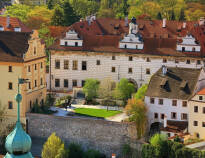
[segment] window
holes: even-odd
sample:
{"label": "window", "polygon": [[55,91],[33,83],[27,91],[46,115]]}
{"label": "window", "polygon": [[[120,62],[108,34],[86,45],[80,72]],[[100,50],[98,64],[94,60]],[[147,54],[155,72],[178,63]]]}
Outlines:
{"label": "window", "polygon": [[159,99],[159,105],[163,105],[163,99]]}
{"label": "window", "polygon": [[163,58],[163,63],[167,63],[167,59],[165,58]]}
{"label": "window", "polygon": [[186,64],[190,64],[190,60],[188,59],[186,62]]}
{"label": "window", "polygon": [[182,52],[185,52],[185,47],[182,47]]}
{"label": "window", "polygon": [[37,64],[35,64],[35,70],[37,70]]}
{"label": "window", "polygon": [[37,87],[37,80],[35,80],[34,88],[35,87]]}
{"label": "window", "polygon": [[41,70],[43,67],[43,62],[41,62],[40,64]]}
{"label": "window", "polygon": [[199,60],[197,60],[197,65],[200,65],[201,63],[201,61]]}
{"label": "window", "polygon": [[77,47],[78,46],[78,42],[75,42],[75,46]]}
{"label": "window", "polygon": [[193,126],[198,126],[198,121],[194,121],[193,124]]}
{"label": "window", "polygon": [[187,107],[187,101],[182,101],[182,105],[183,107]]}
{"label": "window", "polygon": [[43,78],[40,78],[40,85],[43,85]]}
{"label": "window", "polygon": [[28,82],[28,89],[31,89],[31,82]]}
{"label": "window", "polygon": [[128,73],[132,74],[132,68],[128,68]]}
{"label": "window", "polygon": [[131,56],[129,56],[129,61],[133,61],[133,57]]}
{"label": "window", "polygon": [[0,26],[0,31],[4,31],[4,27],[2,26]]}
{"label": "window", "polygon": [[111,72],[115,72],[115,67],[112,67],[112,68]]}
{"label": "window", "polygon": [[125,50],[127,47],[126,43],[124,46]]}
{"label": "window", "polygon": [[73,83],[73,87],[76,87],[77,85],[77,80],[73,80],[72,83]]}
{"label": "window", "polygon": [[154,118],[157,119],[158,119],[158,113],[154,113]]}
{"label": "window", "polygon": [[100,60],[97,60],[96,63],[96,65],[100,65]]}
{"label": "window", "polygon": [[87,62],[86,61],[82,61],[82,70],[87,70]]}
{"label": "window", "polygon": [[64,87],[67,88],[68,88],[68,79],[64,79]]}
{"label": "window", "polygon": [[146,70],[146,74],[150,74],[150,69],[148,67]]}
{"label": "window", "polygon": [[112,56],[112,60],[116,60],[116,57],[114,56]]}
{"label": "window", "polygon": [[202,127],[205,127],[205,122],[202,122]]}
{"label": "window", "polygon": [[172,100],[172,106],[177,106],[177,100]]}
{"label": "window", "polygon": [[169,133],[167,133],[167,136],[170,137],[172,135]]}
{"label": "window", "polygon": [[188,115],[186,113],[182,113],[181,116],[181,120],[187,120],[188,119]]}
{"label": "window", "polygon": [[64,60],[64,69],[69,69],[69,61],[68,60]]}
{"label": "window", "polygon": [[153,104],[155,103],[155,99],[154,98],[150,98],[150,103]]}
{"label": "window", "polygon": [[73,70],[77,70],[78,68],[78,62],[79,61],[75,60],[73,62]]}
{"label": "window", "polygon": [[162,114],[161,115],[161,119],[164,119],[164,116],[166,115]]}
{"label": "window", "polygon": [[175,58],[175,63],[179,63],[180,62],[176,59]]}
{"label": "window", "polygon": [[9,68],[8,72],[12,72],[12,66],[9,66]]}
{"label": "window", "polygon": [[8,109],[13,109],[13,103],[14,102],[10,101],[8,103]]}
{"label": "window", "polygon": [[176,119],[177,117],[177,113],[175,112],[171,112],[171,117],[172,119]]}
{"label": "window", "polygon": [[136,49],[138,49],[138,45],[136,45]]}
{"label": "window", "polygon": [[82,88],[85,84],[85,80],[82,80],[81,83]]}
{"label": "window", "polygon": [[194,112],[196,112],[197,114],[198,110],[198,106],[194,106]]}
{"label": "window", "polygon": [[146,58],[146,62],[150,62],[151,61],[150,58]]}
{"label": "window", "polygon": [[34,56],[36,53],[36,47],[34,47]]}
{"label": "window", "polygon": [[203,96],[199,96],[199,100],[203,100]]}
{"label": "window", "polygon": [[203,112],[205,115],[205,107],[203,107]]}
{"label": "window", "polygon": [[60,60],[55,60],[55,69],[60,69]]}
{"label": "window", "polygon": [[55,79],[55,87],[60,87],[60,79]]}
{"label": "window", "polygon": [[28,72],[31,72],[30,66],[28,66]]}
{"label": "window", "polygon": [[8,85],[8,89],[11,90],[13,89],[13,86],[11,82],[9,82]]}
{"label": "window", "polygon": [[15,27],[14,30],[16,32],[21,32],[21,28],[19,27]]}
{"label": "window", "polygon": [[195,52],[196,50],[194,46],[192,49],[192,52]]}
{"label": "window", "polygon": [[66,40],[65,45],[66,47],[68,44]]}

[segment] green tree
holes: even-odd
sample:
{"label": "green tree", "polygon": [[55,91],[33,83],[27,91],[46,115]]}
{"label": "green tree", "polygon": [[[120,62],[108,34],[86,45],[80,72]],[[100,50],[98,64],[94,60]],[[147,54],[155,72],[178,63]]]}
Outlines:
{"label": "green tree", "polygon": [[135,95],[135,99],[139,99],[144,100],[145,94],[147,90],[148,86],[149,85],[145,84],[140,87]]}
{"label": "green tree", "polygon": [[83,87],[83,91],[85,94],[86,98],[88,101],[92,101],[93,99],[93,98],[97,97],[97,93],[99,88],[99,81],[95,79],[89,79],[85,80],[85,85]]}
{"label": "green tree", "polygon": [[70,143],[72,144],[69,144],[68,151],[68,158],[83,158],[83,155],[84,153],[80,145],[74,143]]}
{"label": "green tree", "polygon": [[163,17],[169,20],[170,20],[172,15],[172,11],[174,11],[174,9],[177,3],[177,0],[169,0],[163,1],[165,0],[160,0],[161,14],[162,12]]}
{"label": "green tree", "polygon": [[91,150],[87,150],[84,154],[83,158],[105,158],[107,157],[103,154],[102,154],[98,151],[90,149]]}
{"label": "green tree", "polygon": [[120,0],[116,1],[113,5],[113,12],[115,13],[115,17],[118,18],[124,18],[127,14],[128,16],[128,7],[127,0]]}
{"label": "green tree", "polygon": [[162,20],[162,16],[160,12],[158,12],[157,17],[158,20]]}
{"label": "green tree", "polygon": [[15,5],[7,6],[6,9],[5,15],[8,15],[12,17],[16,17],[20,19],[20,20],[24,22],[26,21],[28,17],[28,13],[31,11],[31,7],[26,5],[20,4],[13,4]]}
{"label": "green tree", "polygon": [[43,146],[42,155],[41,153],[42,158],[65,158],[66,156],[65,147],[64,149],[64,144],[61,139],[58,136],[57,137],[55,133],[52,133],[50,137],[48,139]]}
{"label": "green tree", "polygon": [[131,99],[132,94],[135,92],[135,88],[133,84],[128,81],[127,79],[123,78],[122,78],[119,83],[118,82],[115,90],[115,97],[119,99],[122,99],[124,102],[125,104],[126,102],[130,97]]}
{"label": "green tree", "polygon": [[135,123],[136,124],[137,134],[138,139],[139,139],[143,136],[146,131],[147,119],[147,108],[142,100],[130,99],[129,99],[127,104],[125,108],[126,112],[129,116],[129,120]]}
{"label": "green tree", "polygon": [[54,10],[54,14],[51,19],[51,24],[56,26],[63,25],[64,25],[64,12],[60,5],[56,5],[56,6]]}

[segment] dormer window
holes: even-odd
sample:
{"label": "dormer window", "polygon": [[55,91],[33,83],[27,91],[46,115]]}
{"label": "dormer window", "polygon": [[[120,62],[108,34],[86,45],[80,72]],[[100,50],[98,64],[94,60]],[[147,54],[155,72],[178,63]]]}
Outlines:
{"label": "dormer window", "polygon": [[13,31],[17,32],[21,32],[21,28],[19,27],[17,27],[13,29],[15,30]]}
{"label": "dormer window", "polygon": [[68,44],[66,40],[65,45],[66,47]]}
{"label": "dormer window", "polygon": [[166,86],[167,82],[168,82],[166,78],[164,78],[161,80],[160,87],[163,88]]}
{"label": "dormer window", "polygon": [[75,42],[75,46],[77,47],[78,46],[78,42]]}
{"label": "dormer window", "polygon": [[194,46],[192,49],[192,52],[195,52],[196,50]]}
{"label": "dormer window", "polygon": [[4,31],[4,27],[2,26],[0,26],[0,31]]}
{"label": "dormer window", "polygon": [[184,80],[183,80],[181,84],[180,85],[180,89],[183,90],[188,86],[188,82]]}

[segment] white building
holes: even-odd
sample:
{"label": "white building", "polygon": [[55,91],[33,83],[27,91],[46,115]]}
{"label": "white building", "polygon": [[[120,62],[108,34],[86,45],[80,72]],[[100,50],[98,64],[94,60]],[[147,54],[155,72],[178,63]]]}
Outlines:
{"label": "white building", "polygon": [[159,122],[163,123],[165,115],[167,118],[167,120],[176,121],[188,121],[189,115],[188,104],[188,100],[197,92],[202,88],[205,87],[205,74],[204,69],[177,68],[168,67],[166,71],[166,67],[163,67],[157,71],[151,78],[145,97],[145,102],[148,108],[149,124],[151,124],[155,122]]}
{"label": "white building", "polygon": [[[51,56],[50,57],[50,72],[47,77],[47,88],[53,91],[71,91],[73,87],[82,87],[86,79],[90,78],[103,79],[110,76],[113,80],[118,81],[122,78],[126,78],[129,79],[139,87],[143,84],[149,82],[151,76],[163,65],[170,67],[199,68],[204,66],[203,56],[205,55],[205,50],[201,48],[199,53],[198,48],[193,52],[185,52],[176,50],[177,44],[179,31],[176,31],[178,27],[183,25],[182,31],[190,31],[195,37],[195,33],[187,27],[193,25],[192,21],[185,24],[172,21],[163,20],[163,26],[161,21],[139,20],[134,19],[128,24],[127,20],[103,19],[97,19],[85,21],[81,21],[73,24],[70,30],[63,34],[64,39],[61,37],[54,45],[50,47]],[[204,35],[202,35],[198,43],[203,44],[203,39]],[[173,100],[165,100],[166,104],[170,104]],[[197,30],[203,29],[204,26],[198,26]],[[179,100],[177,104],[181,105],[182,104]]]}

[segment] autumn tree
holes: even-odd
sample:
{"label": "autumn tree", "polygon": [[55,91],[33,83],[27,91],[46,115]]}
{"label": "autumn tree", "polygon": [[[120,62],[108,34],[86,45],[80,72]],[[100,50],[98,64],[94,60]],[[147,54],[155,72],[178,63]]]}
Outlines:
{"label": "autumn tree", "polygon": [[64,147],[64,144],[61,139],[57,136],[56,135],[55,133],[52,133],[50,137],[48,139],[43,146],[42,155],[41,153],[42,158],[66,158],[66,154],[67,154]]}
{"label": "autumn tree", "polygon": [[138,139],[139,139],[144,135],[146,131],[147,121],[147,108],[142,100],[136,100],[134,97],[133,99],[129,99],[127,104],[125,108],[126,112],[129,116],[129,120],[135,123],[136,124],[137,134]]}

